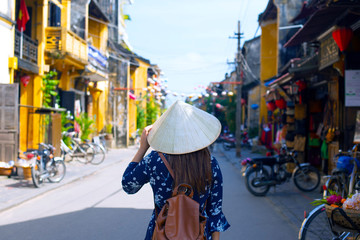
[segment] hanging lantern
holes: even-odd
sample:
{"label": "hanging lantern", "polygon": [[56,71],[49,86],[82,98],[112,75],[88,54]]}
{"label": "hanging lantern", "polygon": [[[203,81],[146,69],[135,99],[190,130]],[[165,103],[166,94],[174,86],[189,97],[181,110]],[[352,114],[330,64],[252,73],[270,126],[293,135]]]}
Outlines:
{"label": "hanging lantern", "polygon": [[29,75],[25,75],[21,77],[20,80],[24,87],[26,87],[28,84],[30,80],[30,76]]}
{"label": "hanging lantern", "polygon": [[332,32],[332,35],[336,43],[340,50],[341,51],[345,51],[348,46],[352,38],[353,34],[353,30],[350,28],[340,28],[338,29],[337,29]]}
{"label": "hanging lantern", "polygon": [[281,99],[275,100],[275,105],[280,109],[285,109],[286,107],[286,102],[283,98],[279,98]]}
{"label": "hanging lantern", "polygon": [[274,101],[270,101],[266,103],[267,108],[269,111],[273,111],[277,108],[275,102]]}

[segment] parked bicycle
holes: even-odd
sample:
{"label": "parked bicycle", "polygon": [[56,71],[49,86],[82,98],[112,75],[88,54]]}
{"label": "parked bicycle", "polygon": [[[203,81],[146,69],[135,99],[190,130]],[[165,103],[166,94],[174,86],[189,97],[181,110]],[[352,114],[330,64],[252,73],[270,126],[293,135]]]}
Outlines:
{"label": "parked bicycle", "polygon": [[61,139],[61,155],[64,159],[65,161],[69,162],[75,159],[80,162],[86,164],[86,163],[90,163],[94,158],[95,154],[96,153],[94,148],[88,143],[82,143],[80,139],[79,138],[75,138],[75,132],[63,132],[62,135],[65,136],[70,137],[71,141],[70,147],[66,145],[63,139]]}
{"label": "parked bicycle", "polygon": [[94,157],[90,162],[91,164],[98,165],[102,163],[105,159],[106,155],[106,151],[102,144],[98,141],[97,141],[96,137],[94,137],[93,142],[86,142],[94,149],[95,153]]}
{"label": "parked bicycle", "polygon": [[54,157],[54,153],[55,149],[52,145],[48,144],[40,143],[39,145],[39,149],[31,151],[33,155],[34,161],[31,167],[31,171],[32,179],[34,186],[38,188],[41,187],[45,180],[48,178],[49,182],[56,183],[60,182],[64,177],[66,172],[66,167],[62,157]]}
{"label": "parked bicycle", "polygon": [[[315,190],[319,186],[320,180],[320,175],[319,170],[307,163],[300,163],[296,160],[297,154],[293,151],[288,151],[286,145],[283,145],[279,155],[270,157],[252,158],[250,166],[246,169],[245,176],[245,185],[249,192],[256,196],[265,196],[271,187],[284,183],[292,178],[296,187],[302,191],[306,192]],[[288,172],[286,166],[287,163],[295,163],[296,166],[292,173]],[[270,174],[268,171],[270,168]]]}
{"label": "parked bicycle", "polygon": [[[332,174],[325,183],[323,197],[325,198],[329,196],[329,192],[333,191],[341,195],[344,199],[350,194],[360,190],[359,164],[358,157],[360,153],[357,150],[360,145],[355,145],[351,152],[345,152],[340,151],[335,157],[341,160],[342,157],[350,157],[350,159],[348,158],[347,164],[341,161],[337,163],[337,168],[333,170]],[[335,240],[352,239],[360,239],[360,235],[356,232],[333,225],[326,214],[324,203],[311,211],[305,218],[299,231],[299,240],[320,239],[331,239]]]}

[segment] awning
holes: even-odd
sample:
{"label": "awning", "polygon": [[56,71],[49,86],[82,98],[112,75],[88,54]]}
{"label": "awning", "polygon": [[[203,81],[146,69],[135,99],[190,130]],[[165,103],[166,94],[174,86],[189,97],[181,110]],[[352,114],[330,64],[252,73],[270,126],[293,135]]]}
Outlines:
{"label": "awning", "polygon": [[293,74],[287,73],[278,78],[270,84],[269,83],[269,87],[273,88],[277,86],[278,85],[282,85],[286,83],[291,80],[294,76]]}
{"label": "awning", "polygon": [[295,65],[288,69],[289,73],[295,73],[297,77],[299,73],[300,74],[306,74],[318,71],[318,53],[317,53],[313,55],[302,59],[294,64]]}
{"label": "awning", "polygon": [[95,67],[91,64],[89,64],[85,66],[85,70],[83,74],[81,76],[90,80],[91,81],[107,81],[108,79],[108,73]]}
{"label": "awning", "polygon": [[307,2],[303,2],[302,8],[297,16],[296,16],[291,20],[289,21],[292,23],[297,22],[295,21],[301,20],[305,18],[310,16],[311,15],[315,12],[316,12],[317,8],[313,7],[315,6],[309,7],[307,7]]}
{"label": "awning", "polygon": [[265,81],[264,86],[268,87],[275,81],[276,81],[277,78],[273,78],[269,79],[266,83]]}
{"label": "awning", "polygon": [[288,47],[298,45],[304,42],[310,42],[314,40],[321,34],[332,26],[336,24],[336,22],[341,15],[349,9],[345,7],[339,7],[333,6],[317,10],[304,25],[303,27],[296,32],[284,46],[284,47]]}

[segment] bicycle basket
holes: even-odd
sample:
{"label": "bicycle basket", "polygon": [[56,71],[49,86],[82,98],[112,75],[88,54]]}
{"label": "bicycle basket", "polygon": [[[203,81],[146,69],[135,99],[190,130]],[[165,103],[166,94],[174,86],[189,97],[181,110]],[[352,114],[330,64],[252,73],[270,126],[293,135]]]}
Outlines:
{"label": "bicycle basket", "polygon": [[332,222],[332,223],[340,226],[347,229],[360,231],[360,210],[350,209],[345,209],[341,208],[333,207],[329,205],[325,205],[325,208],[327,216]]}
{"label": "bicycle basket", "polygon": [[353,162],[354,158],[347,156],[340,156],[337,161],[336,168],[345,170],[348,173],[346,174],[351,174],[352,171],[354,166]]}

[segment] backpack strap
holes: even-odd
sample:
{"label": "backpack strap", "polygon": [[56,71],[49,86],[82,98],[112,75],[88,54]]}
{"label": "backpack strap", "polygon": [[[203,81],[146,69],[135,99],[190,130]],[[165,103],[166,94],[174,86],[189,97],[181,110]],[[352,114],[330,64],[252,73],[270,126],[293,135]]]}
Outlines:
{"label": "backpack strap", "polygon": [[173,179],[175,179],[174,177],[174,173],[169,163],[166,159],[164,155],[160,152],[158,152],[158,153],[165,165]]}

